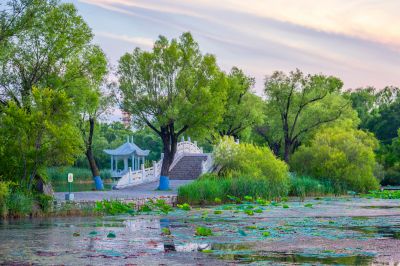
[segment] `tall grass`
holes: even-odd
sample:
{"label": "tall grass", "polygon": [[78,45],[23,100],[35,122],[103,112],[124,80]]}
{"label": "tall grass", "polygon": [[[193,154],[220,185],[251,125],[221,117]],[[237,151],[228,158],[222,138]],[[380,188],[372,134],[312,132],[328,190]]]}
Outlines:
{"label": "tall grass", "polygon": [[258,197],[266,199],[276,199],[287,195],[287,186],[279,186],[271,184],[269,180],[258,178],[239,177],[225,178],[212,177],[208,176],[204,176],[193,182],[187,185],[183,186],[178,189],[178,202],[185,202],[196,205],[213,204],[216,198],[218,198],[225,202],[229,201],[228,195],[234,196],[239,198],[243,198],[249,195],[255,198]]}
{"label": "tall grass", "polygon": [[[67,167],[58,168],[60,167],[52,167],[47,169],[47,173],[48,177],[51,182],[55,183],[66,182],[68,173],[73,173],[74,175],[74,181],[75,183],[92,181],[93,180],[93,176],[90,170],[90,169],[85,168]],[[102,169],[101,174],[102,179],[109,179],[111,178],[111,174],[109,170],[103,170]]]}
{"label": "tall grass", "polygon": [[196,205],[215,204],[215,198],[221,199],[221,202],[229,202],[228,195],[237,197],[243,199],[246,195],[255,198],[259,197],[265,199],[278,199],[288,195],[302,198],[330,195],[343,195],[347,193],[346,189],[340,185],[336,185],[329,181],[318,180],[307,176],[299,176],[291,175],[289,184],[283,185],[281,183],[275,184],[266,179],[243,177],[218,177],[208,174],[201,177],[195,181],[178,189],[178,201],[182,203],[185,202]]}
{"label": "tall grass", "polygon": [[346,189],[341,185],[337,185],[327,180],[319,180],[306,176],[297,176],[291,173],[290,178],[290,183],[289,196],[297,196],[301,198],[310,197],[329,195],[342,195],[346,193]]}

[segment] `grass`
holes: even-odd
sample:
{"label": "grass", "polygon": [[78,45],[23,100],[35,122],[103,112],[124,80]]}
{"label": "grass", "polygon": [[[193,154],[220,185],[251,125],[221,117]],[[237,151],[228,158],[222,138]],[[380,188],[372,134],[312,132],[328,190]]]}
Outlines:
{"label": "grass", "polygon": [[293,174],[290,177],[290,183],[289,196],[297,196],[303,199],[306,197],[313,197],[329,195],[346,195],[347,190],[342,187],[335,185],[328,181],[323,181],[319,180],[306,176],[300,176],[298,177]]}
{"label": "grass", "polygon": [[178,189],[178,202],[187,202],[193,205],[217,204],[225,202],[235,201],[239,204],[243,199],[248,200],[256,198],[273,199],[285,196],[287,192],[286,188],[282,188],[281,186],[275,186],[267,180],[258,178],[257,179],[245,177],[225,178],[205,178],[201,177],[195,181]]}

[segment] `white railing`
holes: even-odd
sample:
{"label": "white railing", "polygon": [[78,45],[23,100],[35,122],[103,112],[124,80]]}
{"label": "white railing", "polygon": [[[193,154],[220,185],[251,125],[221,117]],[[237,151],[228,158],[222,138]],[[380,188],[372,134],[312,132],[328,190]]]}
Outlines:
{"label": "white railing", "polygon": [[[149,168],[144,168],[143,163],[141,166],[141,170],[133,171],[129,168],[128,172],[123,175],[118,181],[115,188],[120,189],[141,184],[157,181],[160,177],[163,155],[159,162],[153,162],[153,166]],[[196,141],[192,143],[191,141],[182,141],[177,144],[177,151],[175,155],[174,160],[170,168],[171,169],[176,165],[179,160],[187,154],[203,154],[203,149],[198,147]],[[211,169],[212,163],[212,159],[210,155],[208,155],[207,160],[203,162],[203,173],[207,172]]]}

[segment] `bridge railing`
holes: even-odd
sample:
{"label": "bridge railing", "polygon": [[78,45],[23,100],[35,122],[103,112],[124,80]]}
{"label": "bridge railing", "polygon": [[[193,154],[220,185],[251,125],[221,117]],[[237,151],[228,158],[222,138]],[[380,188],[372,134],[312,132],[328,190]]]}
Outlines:
{"label": "bridge railing", "polygon": [[[115,188],[119,189],[146,183],[157,181],[160,176],[163,158],[163,154],[158,162],[153,161],[153,166],[146,169],[142,163],[141,170],[131,171],[131,169],[120,178],[115,186]],[[170,169],[172,169],[181,158],[187,154],[203,154],[203,149],[197,145],[197,141],[191,142],[190,140],[186,141],[183,140],[177,144],[177,151],[175,155],[173,163],[171,165]],[[209,157],[203,164],[203,170],[208,170],[211,166],[208,165],[213,162],[208,161]]]}

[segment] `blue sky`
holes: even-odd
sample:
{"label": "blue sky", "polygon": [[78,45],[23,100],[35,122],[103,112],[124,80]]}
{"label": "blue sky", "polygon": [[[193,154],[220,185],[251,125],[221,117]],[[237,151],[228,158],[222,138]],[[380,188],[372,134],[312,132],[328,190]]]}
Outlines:
{"label": "blue sky", "polygon": [[322,73],[339,77],[345,82],[345,88],[353,88],[370,85],[381,88],[387,85],[400,86],[400,0],[326,0],[322,1],[310,0],[202,0],[178,0],[174,1],[156,0],[71,0],[77,7],[80,13],[92,28],[95,35],[95,40],[104,50],[111,62],[115,67],[120,56],[138,46],[144,49],[151,49],[152,44],[160,34],[170,38],[178,37],[183,31],[190,31],[199,43],[202,52],[215,54],[221,68],[227,71],[233,66],[241,67],[247,74],[256,77],[256,90],[259,95],[262,90],[264,77],[276,70],[288,71],[298,68],[307,73]]}

